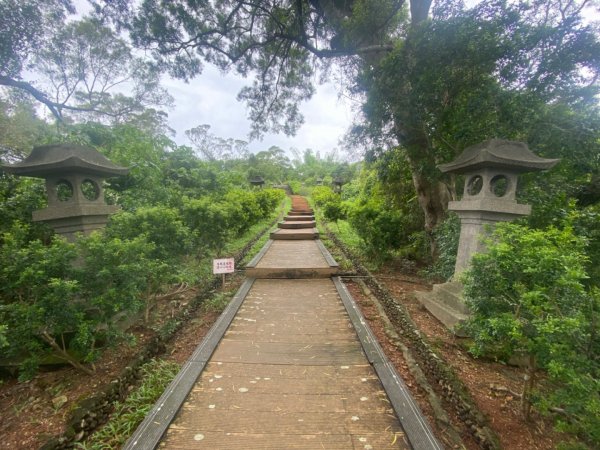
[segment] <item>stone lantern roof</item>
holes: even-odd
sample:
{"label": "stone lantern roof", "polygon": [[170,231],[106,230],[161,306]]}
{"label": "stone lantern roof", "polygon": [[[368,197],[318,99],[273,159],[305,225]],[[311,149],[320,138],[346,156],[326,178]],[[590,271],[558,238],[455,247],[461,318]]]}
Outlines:
{"label": "stone lantern roof", "polygon": [[115,164],[93,148],[75,144],[50,144],[34,148],[29,156],[21,162],[1,167],[4,171],[17,175],[44,178],[58,174],[62,174],[74,172],[101,177],[107,177],[127,174],[129,169]]}
{"label": "stone lantern roof", "polygon": [[466,148],[456,159],[449,163],[439,165],[438,168],[443,172],[457,173],[461,174],[483,168],[490,168],[507,169],[516,173],[535,171],[549,169],[559,162],[559,159],[548,159],[540,157],[531,152],[526,144],[522,142],[498,139],[491,139]]}
{"label": "stone lantern roof", "polygon": [[264,179],[260,176],[256,176],[250,179],[250,183],[253,185],[262,185],[265,183]]}

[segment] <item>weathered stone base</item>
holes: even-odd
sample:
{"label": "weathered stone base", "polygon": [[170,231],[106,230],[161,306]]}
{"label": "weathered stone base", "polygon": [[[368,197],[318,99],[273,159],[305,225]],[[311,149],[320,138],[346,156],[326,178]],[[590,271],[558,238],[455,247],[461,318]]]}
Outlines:
{"label": "weathered stone base", "polygon": [[466,321],[470,313],[464,302],[462,295],[462,284],[458,282],[450,282],[446,283],[433,285],[433,291],[427,292],[416,292],[415,295],[418,301],[435,317],[441,322],[457,336],[466,337],[465,333],[461,328],[461,324]]}

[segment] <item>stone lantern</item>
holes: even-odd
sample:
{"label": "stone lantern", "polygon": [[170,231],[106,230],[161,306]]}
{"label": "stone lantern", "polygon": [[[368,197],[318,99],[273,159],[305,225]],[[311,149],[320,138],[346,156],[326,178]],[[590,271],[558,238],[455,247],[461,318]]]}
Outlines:
{"label": "stone lantern", "polygon": [[316,185],[321,186],[323,185],[323,178],[319,177],[316,180]]}
{"label": "stone lantern", "polygon": [[541,158],[531,152],[525,143],[498,139],[492,139],[467,148],[454,161],[438,166],[442,172],[461,174],[465,176],[464,194],[461,200],[449,202],[448,209],[457,213],[461,220],[461,232],[455,270],[455,275],[466,269],[473,254],[484,250],[481,238],[485,225],[492,225],[498,222],[510,221],[530,214],[532,206],[516,203],[517,178],[519,173],[543,170],[553,167],[559,160]]}
{"label": "stone lantern", "polygon": [[264,179],[260,176],[256,176],[250,179],[250,183],[252,186],[261,188],[263,187],[265,183]]}
{"label": "stone lantern", "polygon": [[333,181],[333,191],[337,193],[340,193],[342,189],[344,182],[340,177],[336,177]]}
{"label": "stone lantern", "polygon": [[[520,173],[543,170],[553,167],[559,160],[541,158],[531,152],[525,143],[498,139],[492,139],[467,148],[452,162],[438,166],[442,172],[460,174],[466,176],[462,200],[449,202],[448,209],[456,212],[461,221],[461,228],[454,275],[455,277],[467,268],[474,253],[485,252],[485,247],[482,238],[486,231],[486,227],[501,222],[510,221],[530,214],[532,206],[516,203],[517,178]],[[469,313],[462,299],[462,285],[455,281],[434,286],[431,292],[416,295],[422,304],[436,317],[450,328],[465,320]]]}
{"label": "stone lantern", "polygon": [[35,147],[29,156],[21,162],[1,168],[7,172],[15,175],[36,177],[45,179],[48,202],[47,208],[33,212],[33,221],[40,221],[48,223],[59,234],[71,241],[75,239],[77,233],[89,234],[95,230],[104,228],[110,215],[120,208],[105,203],[102,182],[104,178],[127,174],[129,169],[115,165],[103,155],[91,147],[72,144],[53,144]]}

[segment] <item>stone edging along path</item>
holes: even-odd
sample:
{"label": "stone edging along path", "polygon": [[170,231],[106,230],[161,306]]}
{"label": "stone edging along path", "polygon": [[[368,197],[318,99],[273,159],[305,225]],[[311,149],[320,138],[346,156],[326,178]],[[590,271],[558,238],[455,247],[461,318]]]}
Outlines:
{"label": "stone edging along path", "polygon": [[[129,387],[136,385],[139,379],[141,366],[153,358],[165,352],[166,345],[192,316],[208,297],[220,286],[221,276],[215,276],[175,317],[166,322],[151,340],[139,351],[138,356],[129,363],[116,378],[99,389],[99,393],[82,401],[75,407],[67,421],[66,430],[63,434],[52,438],[43,445],[40,450],[59,450],[72,448],[76,442],[80,442],[97,428],[107,421],[113,408],[113,402],[125,399],[129,393]],[[242,261],[248,254],[253,247],[280,219],[281,213],[276,219],[272,221],[246,244],[235,256],[236,263]]]}
{"label": "stone edging along path", "polygon": [[365,282],[381,305],[393,326],[395,332],[401,336],[420,365],[432,385],[439,386],[438,393],[453,409],[482,449],[489,450],[500,450],[501,446],[498,438],[488,424],[488,420],[478,408],[465,386],[450,367],[435,353],[422,335],[404,307],[398,302],[394,298],[387,288],[380,284],[377,280],[337,236],[324,226],[327,236],[342,252],[351,262],[358,274],[365,277]]}

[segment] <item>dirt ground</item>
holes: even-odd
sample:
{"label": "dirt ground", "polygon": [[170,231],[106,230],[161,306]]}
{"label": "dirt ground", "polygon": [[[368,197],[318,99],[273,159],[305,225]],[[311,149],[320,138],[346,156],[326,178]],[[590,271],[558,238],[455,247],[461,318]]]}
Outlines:
{"label": "dirt ground", "polygon": [[[385,285],[398,301],[402,303],[419,329],[433,347],[438,355],[448,363],[467,387],[480,410],[488,417],[491,427],[499,436],[502,447],[508,450],[547,450],[556,448],[557,443],[561,441],[561,435],[553,430],[552,424],[548,419],[534,415],[532,422],[524,422],[520,412],[520,400],[518,396],[522,389],[521,382],[523,375],[520,369],[502,364],[473,358],[467,351],[465,339],[455,337],[417,301],[413,294],[416,290],[425,291],[431,289],[431,285],[413,274],[408,274],[404,268],[387,267],[374,274],[381,284]],[[432,424],[431,411],[425,400],[425,393],[417,387],[402,356],[385,332],[385,327],[373,302],[363,294],[361,287],[357,283],[349,282],[348,286],[385,351],[400,373],[404,376]],[[477,445],[457,423],[466,447],[470,449],[478,449]],[[444,440],[444,430],[439,430],[440,439]]]}
{"label": "dirt ground", "polygon": [[[121,372],[136,356],[139,349],[151,339],[161,322],[171,317],[173,310],[173,298],[158,306],[154,314],[155,319],[151,326],[140,326],[133,330],[135,344],[131,346],[124,344],[104,352],[100,360],[95,363],[96,370],[91,377],[68,366],[41,371],[32,381],[19,382],[15,379],[3,379],[0,385],[0,450],[29,450],[39,448],[52,437],[63,433],[71,411],[81,401],[91,396],[112,380],[116,379]],[[182,364],[185,362],[216,320],[220,314],[199,307],[195,317],[183,326],[168,345],[166,353],[162,358]],[[197,293],[192,289],[182,294],[177,300],[178,307],[184,307]],[[226,290],[235,292],[243,278],[237,275],[226,283]]]}
{"label": "dirt ground", "polygon": [[[410,295],[416,290],[426,290],[430,287],[418,278],[399,269],[388,268],[376,274],[378,278],[410,312],[413,320],[438,352],[453,368],[469,389],[479,407],[490,419],[491,426],[500,437],[503,447],[507,449],[540,450],[553,449],[560,438],[548,422],[538,418],[528,424],[522,421],[519,412],[519,399],[513,394],[520,391],[520,374],[516,368],[474,359],[465,351],[463,342],[452,335]],[[154,333],[150,327],[139,327],[134,332],[136,344],[132,346],[121,345],[117,348],[108,350],[96,364],[96,371],[93,376],[84,375],[69,367],[44,371],[28,382],[20,383],[13,379],[5,379],[0,386],[0,449],[37,449],[52,436],[60,435],[75,404],[91,395],[118,375],[141,347]],[[385,333],[385,326],[376,307],[357,283],[347,282],[348,286],[385,351],[432,422],[432,412],[426,400],[426,395],[412,376],[401,353]],[[216,313],[200,309],[197,315],[186,324],[168,346],[166,358],[182,364],[187,359],[218,317]],[[462,435],[467,449],[478,449],[477,444],[464,431]],[[196,293],[192,290],[185,293],[179,300],[181,306],[185,305]],[[171,305],[162,305],[157,311],[159,316],[169,317]],[[235,290],[241,281],[239,276],[229,281],[228,290]],[[437,429],[441,440],[448,444],[445,431]]]}

